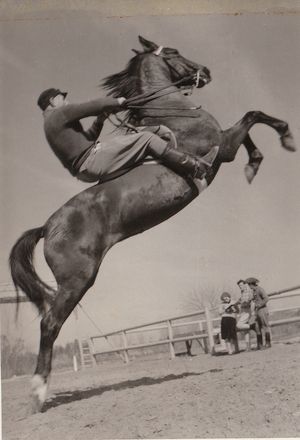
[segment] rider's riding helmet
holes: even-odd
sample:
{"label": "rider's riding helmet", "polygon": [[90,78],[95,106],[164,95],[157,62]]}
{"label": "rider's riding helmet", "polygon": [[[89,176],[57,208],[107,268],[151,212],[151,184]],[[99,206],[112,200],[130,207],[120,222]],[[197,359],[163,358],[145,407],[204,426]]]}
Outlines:
{"label": "rider's riding helmet", "polygon": [[254,277],[250,277],[246,279],[245,282],[250,285],[257,285],[259,282],[260,281],[256,278]]}
{"label": "rider's riding helmet", "polygon": [[51,98],[53,98],[58,95],[62,95],[65,97],[67,96],[67,92],[63,92],[58,89],[53,88],[49,88],[49,89],[44,90],[40,95],[37,101],[38,106],[44,111],[48,106]]}

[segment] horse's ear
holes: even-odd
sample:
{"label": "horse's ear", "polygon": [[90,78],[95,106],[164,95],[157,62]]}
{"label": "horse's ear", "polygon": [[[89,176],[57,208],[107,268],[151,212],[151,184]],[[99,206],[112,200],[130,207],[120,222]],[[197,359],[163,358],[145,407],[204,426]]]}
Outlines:
{"label": "horse's ear", "polygon": [[147,40],[141,36],[139,36],[139,41],[141,45],[142,45],[145,51],[147,51],[147,52],[156,50],[159,46],[153,42]]}
{"label": "horse's ear", "polygon": [[135,49],[131,49],[134,53],[138,55],[142,53],[142,52]]}

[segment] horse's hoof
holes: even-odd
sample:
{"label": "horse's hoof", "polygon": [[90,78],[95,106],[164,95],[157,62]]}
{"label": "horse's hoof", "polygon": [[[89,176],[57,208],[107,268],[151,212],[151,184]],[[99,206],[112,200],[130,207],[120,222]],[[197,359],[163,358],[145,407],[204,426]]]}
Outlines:
{"label": "horse's hoof", "polygon": [[39,400],[38,396],[34,395],[32,395],[31,405],[30,410],[29,409],[31,415],[34,414],[36,414],[42,411],[43,404],[44,403]]}
{"label": "horse's hoof", "polygon": [[282,147],[289,151],[294,152],[297,150],[292,134],[288,131],[287,133],[281,136],[280,137]]}
{"label": "horse's hoof", "polygon": [[244,170],[246,177],[247,180],[250,185],[252,182],[257,172],[257,168],[256,170],[252,165],[247,164],[244,169]]}

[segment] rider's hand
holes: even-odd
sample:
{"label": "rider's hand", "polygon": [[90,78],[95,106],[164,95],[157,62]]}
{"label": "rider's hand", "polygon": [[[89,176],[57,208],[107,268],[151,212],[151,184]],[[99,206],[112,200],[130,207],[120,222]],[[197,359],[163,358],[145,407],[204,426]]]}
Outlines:
{"label": "rider's hand", "polygon": [[120,106],[124,107],[126,102],[126,98],[124,97],[121,97],[117,98],[117,100]]}

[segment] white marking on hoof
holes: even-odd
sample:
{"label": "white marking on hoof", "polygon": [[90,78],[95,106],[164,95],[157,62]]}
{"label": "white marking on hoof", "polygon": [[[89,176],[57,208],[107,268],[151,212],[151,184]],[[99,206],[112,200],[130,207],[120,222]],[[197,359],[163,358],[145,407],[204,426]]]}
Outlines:
{"label": "white marking on hoof", "polygon": [[289,132],[287,132],[287,133],[281,136],[280,137],[281,143],[283,147],[284,148],[289,151],[294,152],[297,150],[292,134]]}
{"label": "white marking on hoof", "polygon": [[47,391],[48,385],[47,387],[47,382],[39,375],[34,375],[31,381],[32,389],[32,393],[33,401],[32,406],[33,412],[37,412],[41,411],[41,409],[46,399]]}
{"label": "white marking on hoof", "polygon": [[245,175],[247,180],[250,185],[252,181],[253,180],[256,174],[257,170],[254,169],[252,165],[247,164],[244,169]]}

